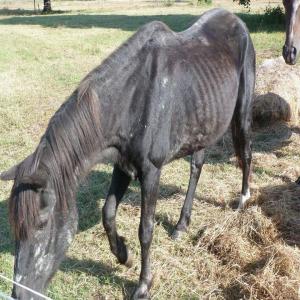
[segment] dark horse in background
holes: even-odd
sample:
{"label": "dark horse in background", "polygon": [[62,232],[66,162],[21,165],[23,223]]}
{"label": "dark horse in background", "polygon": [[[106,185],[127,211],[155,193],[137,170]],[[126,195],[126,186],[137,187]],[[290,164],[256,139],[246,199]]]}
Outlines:
{"label": "dark horse in background", "polygon": [[[292,65],[296,64],[297,59],[299,55],[300,47],[300,0],[282,0],[285,8],[286,20],[286,39],[285,44],[283,47],[283,56],[286,63]],[[300,176],[295,183],[300,184]]]}
{"label": "dark horse in background", "polygon": [[299,55],[300,47],[300,0],[282,0],[285,8],[286,20],[286,37],[285,44],[283,47],[283,56],[287,64],[294,65],[296,62]]}
{"label": "dark horse in background", "polygon": [[[138,286],[133,295],[134,299],[148,298],[152,280],[149,251],[152,238],[155,210],[162,167],[171,161],[192,154],[190,186],[174,235],[186,229],[190,220],[193,196],[204,160],[204,149],[219,140],[231,124],[235,150],[243,172],[242,192],[240,203],[241,209],[250,196],[248,183],[251,160],[250,130],[251,120],[251,104],[255,81],[255,52],[246,25],[233,14],[221,9],[215,9],[204,14],[188,29],[179,33],[173,32],[162,22],[153,22],[144,26],[88,75],[52,118],[35,152],[19,164],[1,175],[2,180],[14,180],[9,203],[10,209],[10,218],[16,237],[14,280],[38,291],[44,290],[57,269],[77,230],[78,218],[75,198],[77,185],[95,164],[110,161],[114,163],[111,186],[103,209],[103,222],[112,251],[120,263],[131,266],[131,259],[123,238],[117,234],[115,217],[118,206],[131,180],[138,179],[141,185],[141,217],[139,229],[139,236],[141,247],[141,271]],[[14,284],[13,295],[19,299],[38,298]]]}

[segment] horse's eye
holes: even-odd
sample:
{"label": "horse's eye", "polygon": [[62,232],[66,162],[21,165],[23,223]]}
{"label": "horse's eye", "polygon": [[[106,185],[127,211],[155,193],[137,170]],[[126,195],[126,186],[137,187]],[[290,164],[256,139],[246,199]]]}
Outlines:
{"label": "horse's eye", "polygon": [[44,220],[40,222],[37,227],[38,230],[42,230],[47,224],[47,221],[49,220]]}
{"label": "horse's eye", "polygon": [[40,209],[43,209],[49,206],[49,196],[47,192],[43,190],[41,190],[40,195]]}

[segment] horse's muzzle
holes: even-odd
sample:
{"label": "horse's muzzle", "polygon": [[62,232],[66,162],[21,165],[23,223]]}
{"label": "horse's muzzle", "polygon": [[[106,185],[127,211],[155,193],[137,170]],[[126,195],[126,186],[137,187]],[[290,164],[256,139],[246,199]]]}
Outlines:
{"label": "horse's muzzle", "polygon": [[294,65],[296,63],[297,53],[297,49],[295,47],[291,46],[284,45],[283,48],[283,53],[282,53],[286,63],[292,65]]}

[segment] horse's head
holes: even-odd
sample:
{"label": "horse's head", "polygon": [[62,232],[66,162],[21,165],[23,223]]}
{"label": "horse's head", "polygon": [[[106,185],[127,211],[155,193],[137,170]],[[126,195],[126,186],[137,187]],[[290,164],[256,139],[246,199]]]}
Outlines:
{"label": "horse's head", "polygon": [[[56,194],[53,181],[44,167],[34,166],[34,172],[32,172],[32,166],[36,163],[31,155],[20,164],[1,174],[1,180],[14,180],[14,184],[11,192],[9,204],[11,223],[15,233],[16,241],[15,256],[14,279],[15,281],[39,292],[43,291],[47,285],[62,259],[66,250],[74,235],[77,225],[77,214],[75,210],[74,220],[70,217],[63,214],[57,204],[58,200]],[[13,297],[20,299],[40,299],[40,298],[14,284],[13,293]]]}
{"label": "horse's head", "polygon": [[300,50],[300,0],[282,0],[285,8],[286,18],[286,39],[285,44],[283,48],[283,56],[286,63],[291,65],[295,64]]}

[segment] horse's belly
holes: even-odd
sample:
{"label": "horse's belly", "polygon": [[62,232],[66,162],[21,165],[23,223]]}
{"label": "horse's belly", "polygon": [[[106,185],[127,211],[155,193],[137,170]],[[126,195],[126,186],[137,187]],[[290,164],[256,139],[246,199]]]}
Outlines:
{"label": "horse's belly", "polygon": [[[231,122],[235,107],[236,103],[236,100],[231,100],[225,105],[218,107],[218,113],[215,108],[211,109],[207,109],[206,113],[200,110],[199,114],[189,117],[187,123],[183,125],[184,129],[178,137],[173,149],[173,159],[179,158],[193,153],[207,147],[212,145],[218,141],[224,134],[227,130]],[[237,95],[230,95],[230,99],[236,99]]]}

